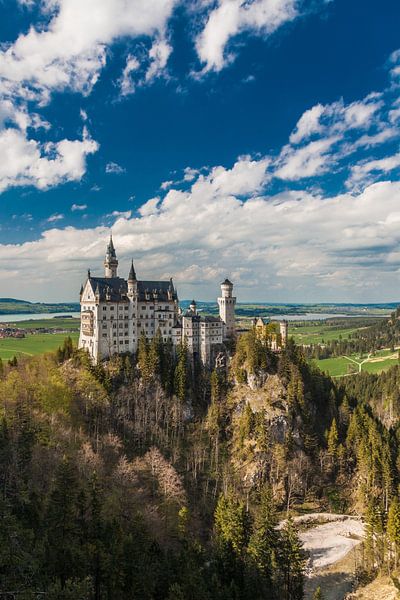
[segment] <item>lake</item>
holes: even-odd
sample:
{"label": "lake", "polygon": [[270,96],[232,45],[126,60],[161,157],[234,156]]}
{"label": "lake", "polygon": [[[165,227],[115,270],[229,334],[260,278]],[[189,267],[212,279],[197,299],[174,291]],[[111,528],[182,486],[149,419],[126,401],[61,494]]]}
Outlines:
{"label": "lake", "polygon": [[37,320],[50,319],[56,317],[60,318],[65,317],[71,317],[80,318],[80,312],[64,312],[62,313],[52,313],[30,314],[18,314],[0,315],[0,323],[11,323],[30,320]]}
{"label": "lake", "polygon": [[[325,320],[331,318],[350,318],[348,319],[359,317],[373,317],[384,316],[382,315],[366,315],[364,314],[354,315],[331,313],[307,313],[303,314],[288,314],[268,315],[268,319],[275,320],[302,321]],[[0,323],[11,323],[29,320],[39,320],[48,319],[56,317],[63,317],[70,316],[76,318],[80,318],[80,312],[66,312],[64,313],[52,313],[30,314],[20,314],[0,315]]]}

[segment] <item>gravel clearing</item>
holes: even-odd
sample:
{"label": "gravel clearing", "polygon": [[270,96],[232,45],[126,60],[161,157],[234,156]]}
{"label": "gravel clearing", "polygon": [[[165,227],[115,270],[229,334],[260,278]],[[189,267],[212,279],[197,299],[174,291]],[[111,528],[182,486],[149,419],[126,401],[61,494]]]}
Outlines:
{"label": "gravel clearing", "polygon": [[[348,517],[344,515],[336,515],[337,520],[331,520],[333,515],[324,515],[328,518],[325,519],[323,514],[319,514],[311,516],[320,520],[328,520],[329,522],[311,528],[306,531],[300,533],[300,537],[304,545],[304,550],[306,550],[310,557],[309,567],[311,571],[324,568],[335,563],[343,558],[357,545],[361,542],[364,534],[364,526],[361,521],[353,517]],[[297,519],[297,523],[305,521]],[[309,520],[305,522],[313,522]]]}

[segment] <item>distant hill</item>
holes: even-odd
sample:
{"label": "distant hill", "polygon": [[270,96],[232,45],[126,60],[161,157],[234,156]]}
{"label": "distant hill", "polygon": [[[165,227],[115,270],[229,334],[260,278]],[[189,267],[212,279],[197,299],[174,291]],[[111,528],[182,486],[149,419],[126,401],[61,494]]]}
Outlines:
{"label": "distant hill", "polygon": [[75,312],[79,312],[80,308],[79,303],[34,303],[29,301],[11,298],[0,298],[0,315],[19,314],[41,314],[52,313]]}
{"label": "distant hill", "polygon": [[11,298],[0,298],[0,303],[6,303],[21,304],[19,303],[26,304],[32,304],[31,302],[23,300]]}

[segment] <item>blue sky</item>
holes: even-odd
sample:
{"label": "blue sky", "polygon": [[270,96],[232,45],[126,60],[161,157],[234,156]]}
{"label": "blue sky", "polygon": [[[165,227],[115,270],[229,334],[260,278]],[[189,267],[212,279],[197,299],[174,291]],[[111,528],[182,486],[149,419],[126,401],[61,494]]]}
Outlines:
{"label": "blue sky", "polygon": [[370,302],[400,300],[400,97],[400,6],[397,0],[382,0],[378,9],[372,0],[69,0],[0,0],[0,295],[52,301],[75,300],[87,267],[100,274],[107,236],[112,229],[123,276],[133,256],[139,278],[175,277],[181,298],[214,299],[221,278],[232,277],[239,300],[292,302],[335,301]]}

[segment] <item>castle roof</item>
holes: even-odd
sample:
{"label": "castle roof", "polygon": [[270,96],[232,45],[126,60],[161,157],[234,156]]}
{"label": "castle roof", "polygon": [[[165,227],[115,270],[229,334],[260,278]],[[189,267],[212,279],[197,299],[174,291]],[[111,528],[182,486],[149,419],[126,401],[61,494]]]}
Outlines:
{"label": "castle roof", "polygon": [[146,293],[152,295],[156,292],[159,300],[163,301],[167,301],[169,299],[168,294],[169,290],[172,294],[172,298],[175,299],[177,298],[176,293],[173,286],[170,281],[138,281],[137,292],[138,290],[138,300],[146,300]]}
{"label": "castle roof", "polygon": [[233,286],[232,282],[227,278],[222,282],[221,286],[222,285],[228,285]]}
{"label": "castle roof", "polygon": [[106,300],[109,296],[109,300],[115,302],[123,300],[127,301],[127,282],[123,279],[118,277],[112,278],[105,278],[91,277],[89,281],[94,292],[98,296],[101,301]]}
{"label": "castle roof", "polygon": [[[128,288],[126,280],[118,277],[110,278],[90,277],[89,280],[93,290],[99,297],[101,301],[106,300],[108,295],[110,301],[117,302],[127,300],[127,296]],[[176,299],[176,293],[173,286],[170,281],[138,281],[137,285],[138,301],[154,301],[156,295],[158,301],[166,301],[170,300],[168,292],[172,292],[172,299]]]}

